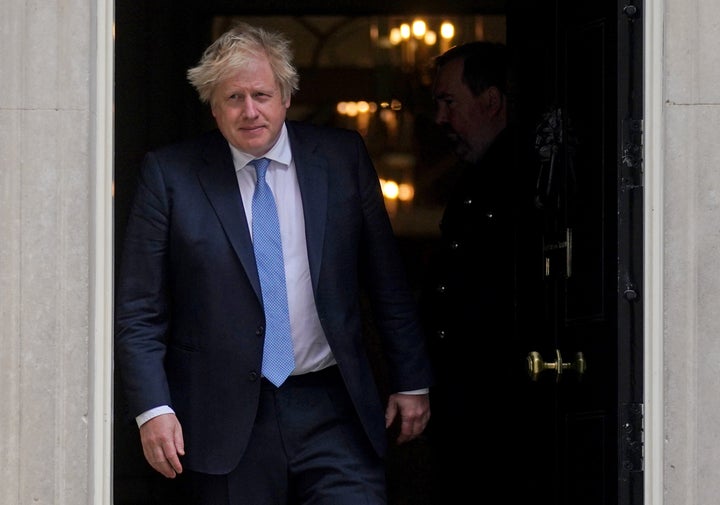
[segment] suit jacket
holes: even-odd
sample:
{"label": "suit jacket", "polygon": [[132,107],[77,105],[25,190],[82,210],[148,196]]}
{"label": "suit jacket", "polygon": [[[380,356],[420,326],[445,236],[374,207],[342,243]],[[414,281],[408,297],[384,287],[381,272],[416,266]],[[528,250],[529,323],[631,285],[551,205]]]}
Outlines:
{"label": "suit jacket", "polygon": [[[468,470],[462,455],[478,449],[498,463],[488,482],[500,477],[510,465],[517,467],[518,455],[527,450],[527,444],[535,441],[527,435],[531,429],[522,425],[529,417],[530,401],[539,397],[527,373],[526,359],[532,340],[542,328],[544,273],[541,212],[534,206],[536,165],[531,158],[521,133],[508,128],[499,135],[480,162],[466,167],[449,197],[440,226],[442,235],[437,250],[429,263],[421,304],[421,312],[428,335],[428,344],[436,379],[431,395],[432,418],[429,424],[428,434],[434,445],[449,456],[442,460],[443,469],[450,469],[453,462]],[[467,437],[468,430],[474,429],[476,405],[466,400],[472,395],[481,400],[488,415],[503,419],[513,419],[512,423],[496,423],[491,437]]]}
{"label": "suit jacket", "polygon": [[[250,436],[259,400],[264,320],[257,269],[228,141],[216,130],[198,138],[146,154],[126,231],[116,299],[116,359],[131,417],[162,404],[171,405],[182,425],[186,449],[184,464],[191,470],[209,473],[227,473],[238,464]],[[430,386],[431,374],[412,294],[383,201],[378,178],[359,133],[287,121],[287,127],[303,203],[309,264],[315,301],[322,326],[365,431],[378,454],[385,455],[387,441],[384,424],[384,406],[363,341],[360,292],[366,289],[374,308],[373,321],[382,339],[391,391],[412,390]]]}

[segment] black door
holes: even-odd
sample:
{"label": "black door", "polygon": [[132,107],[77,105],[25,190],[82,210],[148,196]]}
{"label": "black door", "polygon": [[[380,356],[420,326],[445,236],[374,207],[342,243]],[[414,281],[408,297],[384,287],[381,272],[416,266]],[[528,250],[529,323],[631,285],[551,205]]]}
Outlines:
{"label": "black door", "polygon": [[550,468],[549,484],[536,492],[543,503],[597,505],[642,503],[642,316],[641,293],[642,271],[642,191],[640,146],[642,126],[642,51],[641,2],[569,2],[558,0],[513,3],[508,19],[508,42],[521,62],[519,72],[526,119],[535,118],[538,161],[537,209],[541,216],[543,239],[544,314],[528,351],[528,371],[537,385],[533,412],[527,413],[541,427],[534,456],[538,470]]}

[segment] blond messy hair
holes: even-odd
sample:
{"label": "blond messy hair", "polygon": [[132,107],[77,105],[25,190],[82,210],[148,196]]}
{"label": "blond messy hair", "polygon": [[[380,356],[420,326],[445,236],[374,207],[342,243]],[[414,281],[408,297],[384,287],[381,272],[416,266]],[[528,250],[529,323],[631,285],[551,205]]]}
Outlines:
{"label": "blond messy hair", "polygon": [[293,63],[293,55],[290,41],[285,35],[241,22],[235,25],[223,34],[205,50],[197,66],[187,70],[187,77],[192,86],[197,90],[200,100],[204,103],[210,103],[214,92],[220,82],[244,67],[253,59],[260,55],[266,56],[281,92],[283,101],[287,101],[299,88],[299,75]]}

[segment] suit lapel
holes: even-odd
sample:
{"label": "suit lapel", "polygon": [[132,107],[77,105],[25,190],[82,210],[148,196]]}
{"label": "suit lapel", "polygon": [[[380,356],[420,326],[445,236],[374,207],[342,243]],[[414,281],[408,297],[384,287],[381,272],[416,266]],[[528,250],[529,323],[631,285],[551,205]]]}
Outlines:
{"label": "suit lapel", "polygon": [[317,152],[319,144],[317,138],[306,135],[302,125],[287,122],[289,140],[296,168],[297,176],[302,200],[309,265],[313,287],[317,288],[321,264],[325,233],[328,196],[328,160],[322,155]]}
{"label": "suit lapel", "polygon": [[240,260],[251,284],[259,299],[261,299],[260,286],[250,233],[247,222],[230,150],[226,140],[217,132],[209,137],[204,152],[204,159],[206,164],[198,170],[198,178],[225,231],[227,237]]}

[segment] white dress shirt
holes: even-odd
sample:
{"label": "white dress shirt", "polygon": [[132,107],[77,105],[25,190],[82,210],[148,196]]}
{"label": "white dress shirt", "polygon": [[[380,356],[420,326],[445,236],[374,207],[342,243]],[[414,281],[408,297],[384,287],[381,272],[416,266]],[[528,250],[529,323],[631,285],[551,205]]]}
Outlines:
{"label": "white dress shirt", "polygon": [[[292,375],[298,375],[319,370],[336,363],[320,323],[313,294],[307,252],[303,206],[286,128],[284,125],[276,144],[263,157],[271,159],[266,176],[266,180],[274,195],[278,213],[284,260],[291,330],[296,366]],[[239,187],[248,223],[248,228],[252,231],[252,198],[256,183],[256,173],[254,167],[247,164],[255,158],[231,146]]]}

